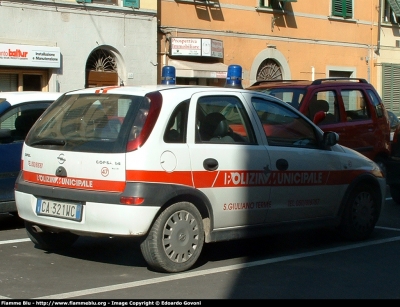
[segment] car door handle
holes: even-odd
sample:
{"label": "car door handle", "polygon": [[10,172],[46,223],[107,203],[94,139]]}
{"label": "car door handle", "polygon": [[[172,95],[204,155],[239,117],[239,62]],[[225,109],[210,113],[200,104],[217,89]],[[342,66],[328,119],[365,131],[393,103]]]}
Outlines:
{"label": "car door handle", "polygon": [[282,171],[283,170],[287,170],[288,168],[288,161],[285,159],[279,159],[276,161],[276,165],[277,169]]}
{"label": "car door handle", "polygon": [[207,158],[207,159],[203,161],[203,165],[204,169],[212,171],[218,169],[218,167],[219,165],[217,160],[213,158]]}

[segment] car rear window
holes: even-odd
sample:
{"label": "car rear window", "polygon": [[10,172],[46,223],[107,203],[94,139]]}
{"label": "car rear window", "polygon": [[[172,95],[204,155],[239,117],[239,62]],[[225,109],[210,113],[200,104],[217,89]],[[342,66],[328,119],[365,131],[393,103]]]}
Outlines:
{"label": "car rear window", "polygon": [[[50,107],[39,122],[33,127],[25,142],[30,146],[43,147],[50,149],[76,150],[87,152],[124,152],[127,141],[137,136],[146,119],[148,109],[150,104],[148,99],[141,96],[137,96],[110,94],[86,94],[84,95],[65,95]],[[135,128],[135,131],[131,131],[132,124]]]}
{"label": "car rear window", "polygon": [[270,89],[261,90],[261,91],[280,99],[296,108],[297,109],[299,109],[300,105],[301,102],[306,92],[306,90],[305,89],[293,88],[272,88]]}

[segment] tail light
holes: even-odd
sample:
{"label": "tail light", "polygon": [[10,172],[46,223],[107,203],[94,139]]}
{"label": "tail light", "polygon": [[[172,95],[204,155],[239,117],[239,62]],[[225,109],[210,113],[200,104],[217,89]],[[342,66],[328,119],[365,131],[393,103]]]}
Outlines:
{"label": "tail light", "polygon": [[146,95],[149,100],[150,106],[147,117],[139,134],[133,139],[128,141],[127,146],[127,152],[133,151],[141,147],[145,143],[153,129],[160,113],[162,104],[162,95],[158,92],[153,92]]}

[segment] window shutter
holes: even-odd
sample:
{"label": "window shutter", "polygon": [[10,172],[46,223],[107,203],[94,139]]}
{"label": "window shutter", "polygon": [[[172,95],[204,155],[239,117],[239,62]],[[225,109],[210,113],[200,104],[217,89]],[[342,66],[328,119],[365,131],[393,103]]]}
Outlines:
{"label": "window shutter", "polygon": [[123,3],[124,7],[126,7],[139,8],[140,6],[140,0],[124,0]]}
{"label": "window shutter", "polygon": [[18,89],[18,75],[16,74],[0,74],[0,92],[5,91],[17,91]]}
{"label": "window shutter", "polygon": [[353,13],[352,6],[352,0],[333,0],[332,3],[332,14],[333,16],[337,16],[345,18],[352,18]]}
{"label": "window shutter", "polygon": [[383,64],[382,68],[383,70],[383,81],[382,79],[383,86],[383,90],[382,99],[386,108],[393,111],[396,114],[398,114],[400,110],[400,65],[387,64]]}

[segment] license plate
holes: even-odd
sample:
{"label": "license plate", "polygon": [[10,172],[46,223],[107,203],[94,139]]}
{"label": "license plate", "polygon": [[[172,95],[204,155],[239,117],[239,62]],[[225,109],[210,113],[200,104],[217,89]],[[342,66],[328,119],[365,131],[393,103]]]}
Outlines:
{"label": "license plate", "polygon": [[37,199],[36,212],[39,215],[49,216],[66,219],[77,221],[82,221],[82,208],[83,208],[81,203],[71,203],[56,201],[55,200]]}

